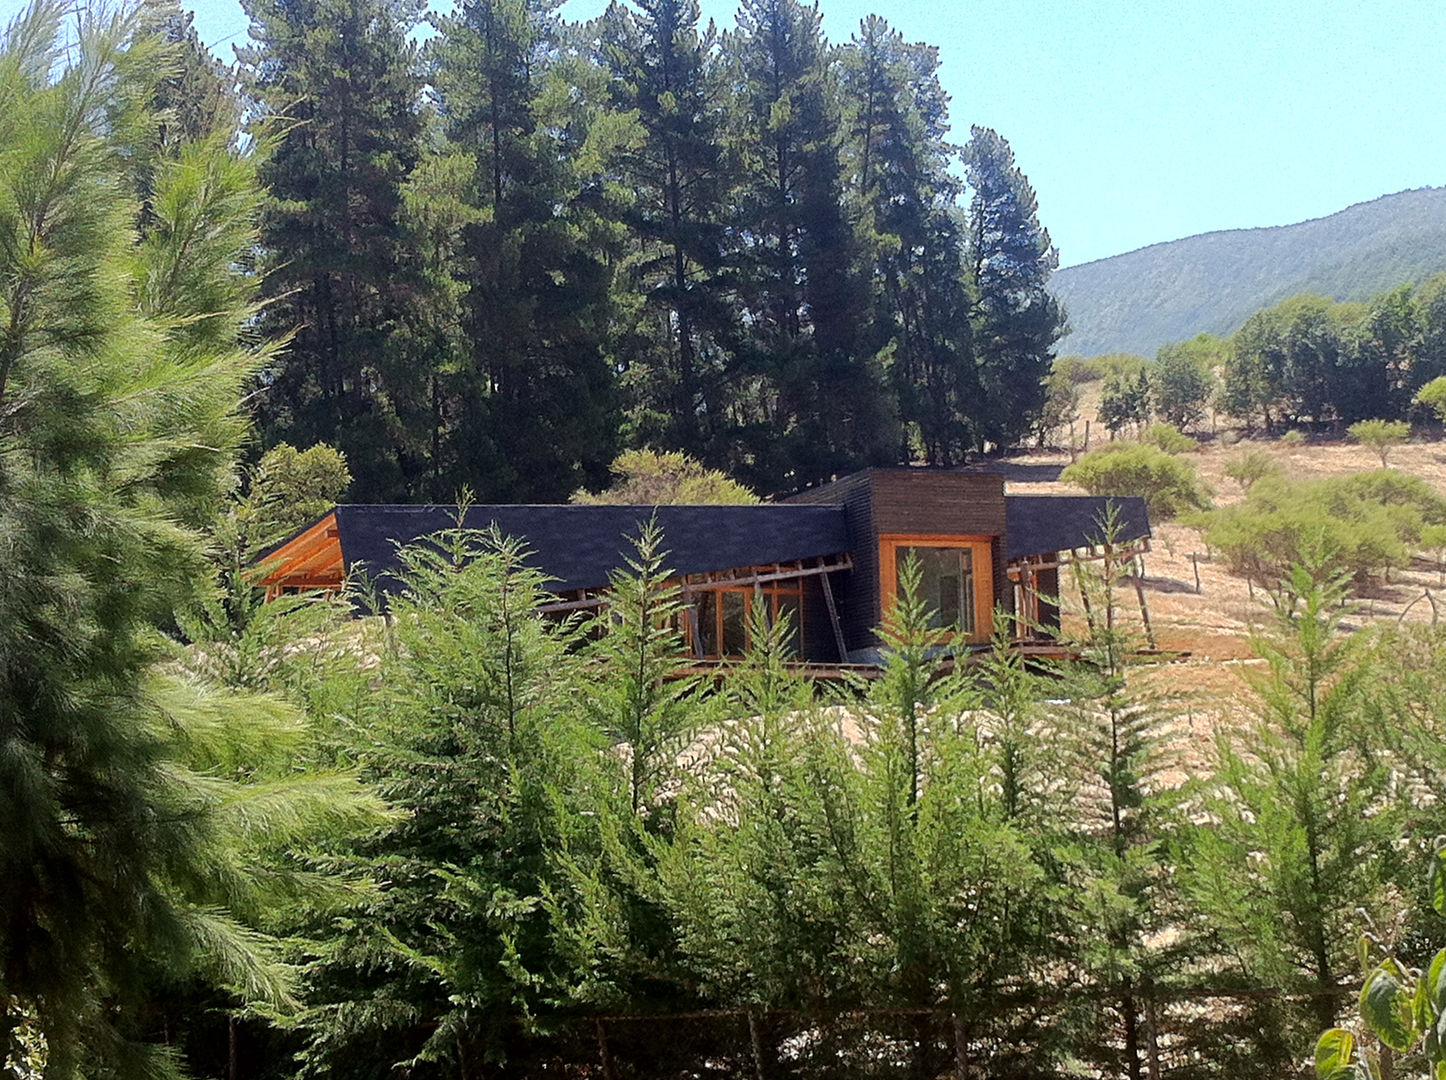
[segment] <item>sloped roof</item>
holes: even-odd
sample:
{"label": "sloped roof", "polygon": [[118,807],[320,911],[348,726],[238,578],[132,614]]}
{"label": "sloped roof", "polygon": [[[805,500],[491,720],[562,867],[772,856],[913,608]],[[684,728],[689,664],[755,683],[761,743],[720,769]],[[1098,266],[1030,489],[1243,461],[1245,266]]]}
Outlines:
{"label": "sloped roof", "polygon": [[1024,495],[1007,495],[1005,499],[1007,528],[1006,557],[1011,559],[1070,550],[1102,543],[1103,523],[1111,505],[1116,509],[1118,526],[1116,542],[1122,543],[1152,536],[1144,499],[1138,496]]}
{"label": "sloped roof", "polygon": [[[623,566],[643,523],[655,518],[662,531],[666,568],[674,574],[690,574],[814,558],[847,552],[850,546],[843,509],[835,506],[766,505],[646,506],[575,505],[480,505],[469,508],[463,525],[481,530],[495,523],[503,534],[520,539],[533,553],[530,563],[554,580],[551,589],[560,592],[606,586],[611,572]],[[456,506],[343,505],[335,509],[341,547],[348,573],[360,563],[386,589],[386,576],[397,569],[396,547],[456,526]]]}

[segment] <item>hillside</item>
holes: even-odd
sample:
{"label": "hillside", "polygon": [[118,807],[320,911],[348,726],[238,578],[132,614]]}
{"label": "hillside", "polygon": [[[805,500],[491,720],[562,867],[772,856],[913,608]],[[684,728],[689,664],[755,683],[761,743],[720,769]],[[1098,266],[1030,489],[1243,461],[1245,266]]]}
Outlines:
{"label": "hillside", "polygon": [[1398,193],[1352,206],[1333,215],[1286,226],[1206,233],[1057,271],[1051,288],[1068,310],[1072,332],[1059,346],[1059,352],[1091,355],[1122,350],[1152,356],[1159,345],[1203,332],[1230,334],[1255,310],[1302,291],[1319,293],[1341,300],[1365,299],[1383,290],[1446,269],[1446,188],[1427,188]]}

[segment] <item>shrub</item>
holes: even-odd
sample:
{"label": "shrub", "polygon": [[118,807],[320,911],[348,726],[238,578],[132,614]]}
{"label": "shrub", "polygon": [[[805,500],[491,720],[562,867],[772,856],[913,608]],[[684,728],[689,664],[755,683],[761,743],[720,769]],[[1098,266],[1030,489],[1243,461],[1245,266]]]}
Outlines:
{"label": "shrub", "polygon": [[1189,509],[1200,509],[1210,506],[1210,490],[1199,478],[1192,464],[1147,444],[1120,443],[1107,445],[1088,454],[1062,472],[1060,479],[1080,486],[1092,494],[1102,495],[1115,494],[1144,496],[1152,519],[1167,520]]}
{"label": "shrub", "polygon": [[1446,523],[1446,500],[1419,478],[1388,470],[1292,484],[1280,476],[1266,476],[1251,485],[1245,502],[1199,515],[1196,519],[1209,546],[1220,552],[1229,570],[1271,588],[1286,578],[1292,565],[1308,565],[1319,579],[1347,572],[1360,582],[1391,567],[1403,566],[1423,543],[1427,526]]}
{"label": "shrub", "polygon": [[1439,419],[1446,421],[1446,376],[1440,376],[1424,384],[1417,393],[1414,399],[1416,403],[1432,410]]}
{"label": "shrub", "polygon": [[1153,446],[1170,454],[1177,454],[1195,450],[1199,445],[1197,440],[1182,433],[1177,427],[1170,423],[1161,422],[1153,425],[1141,434],[1140,441]]}
{"label": "shrub", "polygon": [[600,493],[577,491],[571,498],[572,503],[643,505],[751,504],[760,501],[752,491],[718,471],[709,469],[699,462],[679,452],[661,453],[648,448],[621,453],[612,463],[613,485]]}
{"label": "shrub", "polygon": [[1224,470],[1225,475],[1240,484],[1242,490],[1248,490],[1255,482],[1269,476],[1281,474],[1281,467],[1269,453],[1259,449],[1251,448],[1240,452],[1227,463]]}
{"label": "shrub", "polygon": [[1298,429],[1292,429],[1281,436],[1279,440],[1280,444],[1287,447],[1299,447],[1305,445],[1308,440],[1306,435]]}
{"label": "shrub", "polygon": [[1410,433],[1410,426],[1405,421],[1391,421],[1380,419],[1361,420],[1349,426],[1347,432],[1350,437],[1374,450],[1381,459],[1381,467],[1386,469],[1388,456],[1391,449],[1408,441]]}

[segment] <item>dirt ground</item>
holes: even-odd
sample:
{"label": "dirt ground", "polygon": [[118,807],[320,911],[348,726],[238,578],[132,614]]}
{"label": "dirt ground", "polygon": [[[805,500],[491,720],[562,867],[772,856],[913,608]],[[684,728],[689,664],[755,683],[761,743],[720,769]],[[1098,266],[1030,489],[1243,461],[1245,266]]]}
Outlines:
{"label": "dirt ground", "polygon": [[[1201,718],[1217,719],[1227,700],[1240,698],[1242,674],[1257,664],[1250,643],[1251,630],[1270,625],[1274,610],[1267,595],[1213,562],[1197,530],[1175,522],[1156,523],[1150,552],[1144,558],[1143,593],[1159,649],[1189,654],[1160,668],[1156,675],[1172,690],[1200,703]],[[1233,434],[1210,434],[1207,421],[1200,448],[1185,455],[1214,490],[1217,506],[1237,501],[1243,496],[1239,485],[1224,476],[1225,464],[1243,448],[1262,449],[1274,456],[1290,475],[1307,480],[1380,468],[1375,452],[1342,439],[1317,439],[1295,447],[1264,439],[1237,441]],[[1419,557],[1411,566],[1357,593],[1358,606],[1345,625],[1391,620],[1431,623],[1438,605],[1446,618],[1446,583],[1434,561]],[[1069,451],[1053,448],[1013,456],[1002,462],[1008,493],[1063,494],[1080,490],[1059,482],[1058,474],[1070,461]],[[1419,476],[1446,494],[1446,442],[1417,442],[1394,448],[1389,457],[1390,467]],[[1061,579],[1066,621],[1082,627],[1077,590],[1067,574]],[[1133,595],[1126,590],[1128,612],[1142,629]]]}

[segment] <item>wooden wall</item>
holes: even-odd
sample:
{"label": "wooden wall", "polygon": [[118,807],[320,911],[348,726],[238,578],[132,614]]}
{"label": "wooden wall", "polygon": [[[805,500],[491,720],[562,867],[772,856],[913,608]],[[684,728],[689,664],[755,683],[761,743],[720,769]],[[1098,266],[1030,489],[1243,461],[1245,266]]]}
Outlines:
{"label": "wooden wall", "polygon": [[[786,501],[845,506],[854,570],[832,577],[846,641],[850,651],[877,646],[876,630],[882,618],[878,558],[881,534],[941,534],[990,536],[995,603],[1012,608],[1012,588],[1007,578],[1004,541],[1006,528],[1003,477],[997,474],[951,472],[919,468],[873,469],[795,494]],[[822,653],[827,646],[812,637],[809,642],[809,654]]]}

